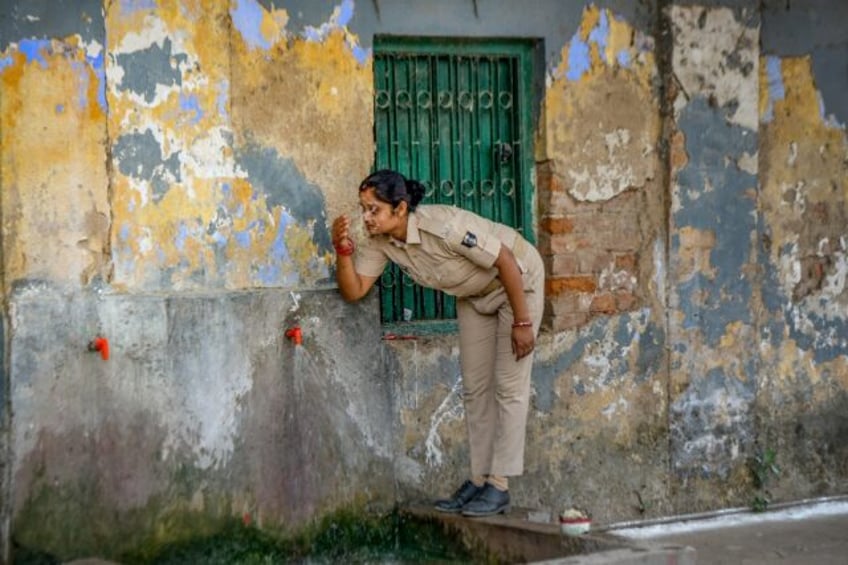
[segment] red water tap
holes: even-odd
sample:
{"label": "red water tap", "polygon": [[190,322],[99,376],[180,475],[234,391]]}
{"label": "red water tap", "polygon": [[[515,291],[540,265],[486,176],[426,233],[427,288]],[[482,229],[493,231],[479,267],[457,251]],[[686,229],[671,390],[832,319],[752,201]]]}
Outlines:
{"label": "red water tap", "polygon": [[302,345],[302,329],[298,326],[294,326],[286,330],[285,336],[293,341],[295,345]]}
{"label": "red water tap", "polygon": [[103,360],[109,360],[109,343],[107,339],[98,335],[96,338],[91,341],[88,345],[89,351],[99,351]]}

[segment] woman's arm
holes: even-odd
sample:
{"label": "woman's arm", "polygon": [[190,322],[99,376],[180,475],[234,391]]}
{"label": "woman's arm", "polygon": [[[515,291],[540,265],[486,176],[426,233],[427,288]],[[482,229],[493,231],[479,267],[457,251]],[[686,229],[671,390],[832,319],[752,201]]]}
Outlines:
{"label": "woman's arm", "polygon": [[355,270],[353,258],[354,244],[349,235],[350,219],[343,215],[334,220],[332,228],[332,240],[336,253],[336,278],[340,293],[345,300],[349,302],[357,301],[366,295],[378,278],[360,275]]}
{"label": "woman's arm", "polygon": [[502,244],[494,266],[498,269],[499,277],[504,288],[513,311],[514,323],[529,322],[529,325],[513,326],[512,331],[512,345],[516,359],[520,359],[533,351],[535,344],[535,332],[525,297],[522,276],[518,264],[511,250]]}

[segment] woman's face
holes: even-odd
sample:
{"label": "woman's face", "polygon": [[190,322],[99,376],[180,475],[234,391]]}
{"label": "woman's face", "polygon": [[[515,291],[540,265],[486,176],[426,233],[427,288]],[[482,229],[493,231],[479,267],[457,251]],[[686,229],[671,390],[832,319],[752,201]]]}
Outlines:
{"label": "woman's face", "polygon": [[398,239],[405,239],[406,225],[406,206],[403,202],[396,208],[392,208],[391,204],[378,199],[373,188],[369,188],[359,193],[360,205],[364,225],[369,235],[381,235],[386,234],[391,235]]}

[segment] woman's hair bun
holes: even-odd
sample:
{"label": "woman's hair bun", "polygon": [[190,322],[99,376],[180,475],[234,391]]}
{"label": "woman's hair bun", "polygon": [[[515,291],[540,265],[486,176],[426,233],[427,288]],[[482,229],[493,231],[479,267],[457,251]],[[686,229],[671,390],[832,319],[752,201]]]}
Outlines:
{"label": "woman's hair bun", "polygon": [[414,208],[424,197],[426,190],[423,184],[416,180],[408,179],[406,181],[406,190],[410,197],[410,205]]}

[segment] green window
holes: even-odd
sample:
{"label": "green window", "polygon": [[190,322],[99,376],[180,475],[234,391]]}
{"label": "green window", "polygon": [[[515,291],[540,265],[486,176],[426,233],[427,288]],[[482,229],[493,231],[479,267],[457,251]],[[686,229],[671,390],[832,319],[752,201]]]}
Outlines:
{"label": "green window", "polygon": [[[476,212],[487,218],[516,227],[524,236],[533,241],[531,172],[533,155],[531,132],[531,95],[533,42],[522,40],[489,40],[485,41],[376,37],[374,47],[375,169],[390,168],[422,182],[427,189],[423,203],[451,204]],[[384,325],[401,325],[404,331],[443,331],[452,327],[456,315],[454,297],[416,285],[397,266],[389,265],[380,280],[381,317]]]}

